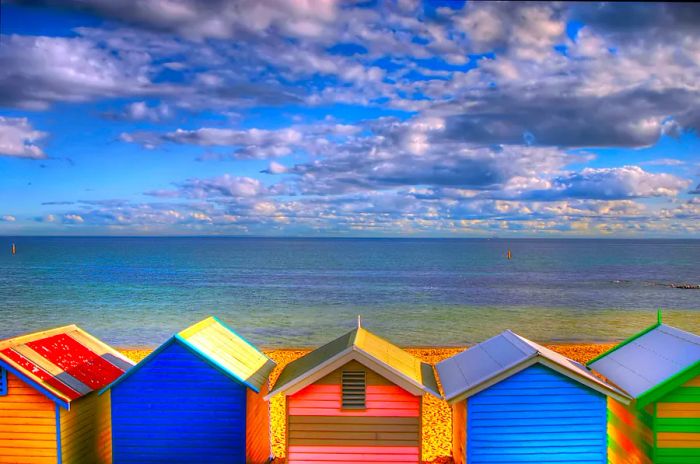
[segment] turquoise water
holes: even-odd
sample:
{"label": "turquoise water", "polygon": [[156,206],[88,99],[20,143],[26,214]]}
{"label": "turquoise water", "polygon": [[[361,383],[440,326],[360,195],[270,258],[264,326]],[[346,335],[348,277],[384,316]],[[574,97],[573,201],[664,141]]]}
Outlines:
{"label": "turquoise water", "polygon": [[[155,346],[182,328],[210,314],[217,315],[260,346],[313,346],[329,340],[355,325],[359,313],[366,327],[403,345],[459,345],[479,341],[506,328],[540,341],[600,341],[621,339],[655,321],[655,308],[664,308],[667,322],[700,333],[700,291],[671,288],[672,283],[700,284],[700,240],[683,240],[391,239],[164,238],[1,237],[0,242],[0,338],[74,322],[116,346]],[[9,253],[12,241],[17,244],[17,255]],[[508,248],[512,250],[513,260],[504,259]]]}

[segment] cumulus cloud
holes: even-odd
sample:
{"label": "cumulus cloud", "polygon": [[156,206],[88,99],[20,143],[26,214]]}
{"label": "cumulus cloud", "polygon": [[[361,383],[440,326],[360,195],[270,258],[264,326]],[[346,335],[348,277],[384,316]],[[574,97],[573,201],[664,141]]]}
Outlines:
{"label": "cumulus cloud", "polygon": [[586,168],[579,172],[555,178],[551,189],[530,192],[526,195],[532,199],[544,199],[579,198],[614,200],[619,199],[646,197],[675,196],[689,186],[690,182],[670,174],[662,173],[658,174],[650,173],[637,166],[625,166],[618,168]]}
{"label": "cumulus cloud", "polygon": [[48,157],[38,143],[48,135],[44,132],[38,131],[33,128],[27,118],[13,118],[0,116],[0,156],[5,156],[36,159],[44,159]]}
{"label": "cumulus cloud", "polygon": [[16,217],[12,215],[2,215],[4,216],[0,216],[0,221],[7,222],[14,222],[16,221]]}
{"label": "cumulus cloud", "polygon": [[3,37],[3,43],[0,49],[0,105],[35,109],[45,109],[52,103],[58,101],[80,102],[99,98],[148,93],[153,90],[150,80],[150,56],[145,53],[115,53],[93,41],[80,37],[73,38],[11,35]]}

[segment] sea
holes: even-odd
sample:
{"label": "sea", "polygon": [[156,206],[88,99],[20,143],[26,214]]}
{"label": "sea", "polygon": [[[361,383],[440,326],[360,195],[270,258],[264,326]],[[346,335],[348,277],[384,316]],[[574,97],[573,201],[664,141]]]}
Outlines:
{"label": "sea", "polygon": [[[153,347],[194,322],[213,314],[260,347],[315,347],[329,341],[358,325],[358,315],[364,327],[402,346],[461,346],[478,342],[507,329],[541,342],[609,342],[621,340],[656,322],[659,309],[664,322],[700,334],[700,289],[691,288],[700,284],[700,240],[517,239],[251,238],[245,237],[0,237],[0,338],[67,324],[76,324],[117,347]],[[15,242],[16,254],[10,252]]]}

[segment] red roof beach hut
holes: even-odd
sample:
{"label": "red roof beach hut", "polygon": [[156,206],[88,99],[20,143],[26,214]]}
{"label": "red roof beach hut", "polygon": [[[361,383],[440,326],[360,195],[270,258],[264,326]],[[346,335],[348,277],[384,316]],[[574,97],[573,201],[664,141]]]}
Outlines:
{"label": "red roof beach hut", "polygon": [[286,454],[288,464],[303,463],[418,463],[421,459],[421,416],[423,395],[427,392],[439,397],[437,383],[431,366],[422,362],[405,351],[362,328],[354,330],[319,348],[286,366],[267,398],[283,393],[287,400],[287,431]]}
{"label": "red roof beach hut", "polygon": [[109,396],[98,396],[96,391],[112,382],[133,366],[133,362],[115,350],[74,325],[63,327],[0,341],[0,463],[71,463],[111,463],[110,420]]}

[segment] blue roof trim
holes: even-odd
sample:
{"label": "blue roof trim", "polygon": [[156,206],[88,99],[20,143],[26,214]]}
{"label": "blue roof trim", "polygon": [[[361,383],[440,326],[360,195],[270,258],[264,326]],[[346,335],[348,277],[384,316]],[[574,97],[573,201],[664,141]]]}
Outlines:
{"label": "blue roof trim", "polygon": [[174,336],[167,340],[147,356],[111,383],[98,392],[98,396],[111,389],[115,387],[124,380],[137,371],[142,367],[149,362],[162,351],[176,341]]}
{"label": "blue roof trim", "polygon": [[38,391],[54,402],[58,405],[66,409],[70,409],[70,403],[58,397],[54,394],[33,380],[17,369],[0,359],[0,366],[4,368],[22,380],[30,385]]}
{"label": "blue roof trim", "polygon": [[161,345],[155,350],[142,360],[113,382],[102,389],[97,395],[101,395],[105,392],[115,387],[153,359],[161,352],[172,344],[177,342],[228,377],[235,381],[243,384],[257,393],[259,393],[259,389],[252,385],[224,367],[189,343],[183,338],[176,334]]}
{"label": "blue roof trim", "polygon": [[57,455],[57,460],[58,464],[62,464],[62,447],[61,434],[60,411],[59,406],[57,403],[55,408],[56,428],[55,426],[56,433]]}
{"label": "blue roof trim", "polygon": [[218,370],[234,380],[243,384],[257,393],[259,393],[260,390],[250,383],[242,378],[234,372],[224,366],[190,343],[178,334],[172,337],[188,349]]}

